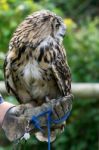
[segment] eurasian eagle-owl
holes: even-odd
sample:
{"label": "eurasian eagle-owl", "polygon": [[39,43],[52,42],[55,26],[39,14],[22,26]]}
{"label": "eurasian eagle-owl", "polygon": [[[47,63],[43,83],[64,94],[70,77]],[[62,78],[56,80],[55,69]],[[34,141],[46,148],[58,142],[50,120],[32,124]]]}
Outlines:
{"label": "eurasian eagle-owl", "polygon": [[[20,103],[25,103],[33,101],[34,107],[35,107],[42,104],[47,102],[47,100],[56,99],[70,94],[71,92],[71,77],[70,72],[67,61],[65,50],[62,43],[65,33],[66,27],[63,22],[62,18],[51,12],[47,10],[43,10],[34,13],[26,18],[18,27],[13,35],[9,45],[9,50],[6,57],[5,61],[4,70],[6,87],[9,93],[12,92]],[[38,139],[43,141],[47,139],[46,135],[36,134],[36,135]],[[52,140],[53,140],[56,134],[54,130],[51,136]]]}

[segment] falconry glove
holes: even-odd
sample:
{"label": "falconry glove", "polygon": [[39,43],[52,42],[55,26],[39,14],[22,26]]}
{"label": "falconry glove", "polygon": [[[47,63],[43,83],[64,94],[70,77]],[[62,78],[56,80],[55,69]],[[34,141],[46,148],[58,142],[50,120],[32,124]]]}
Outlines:
{"label": "falconry glove", "polygon": [[[71,95],[64,97],[64,99],[59,98],[58,100],[54,99],[53,100],[43,104],[42,105],[34,108],[32,103],[23,104],[16,106],[11,107],[7,112],[4,118],[2,125],[3,130],[4,130],[7,137],[10,141],[15,141],[22,138],[23,137],[25,133],[36,133],[37,131],[34,125],[30,123],[32,116],[36,116],[42,112],[46,111],[50,109],[52,110],[52,116],[50,116],[54,119],[59,119],[64,116],[67,112],[71,110],[72,106],[72,95]],[[39,118],[40,123],[41,127],[46,128],[46,123],[47,117],[46,115],[44,116]],[[50,127],[54,128],[54,124]],[[55,127],[56,129],[56,126]]]}

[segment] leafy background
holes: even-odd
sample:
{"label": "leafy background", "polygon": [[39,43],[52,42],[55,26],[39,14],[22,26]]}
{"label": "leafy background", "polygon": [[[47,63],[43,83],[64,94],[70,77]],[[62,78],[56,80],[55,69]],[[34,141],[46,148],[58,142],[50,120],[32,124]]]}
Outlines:
{"label": "leafy background", "polygon": [[[53,11],[64,18],[64,21],[68,28],[67,33],[64,39],[64,44],[67,51],[67,55],[72,74],[72,81],[77,83],[78,82],[90,82],[97,83],[99,80],[99,1],[97,0],[40,0],[0,0],[0,81],[4,80],[3,71],[3,64],[6,51],[7,53],[9,41],[18,24],[29,14],[37,10],[44,9],[48,9]],[[74,99],[72,114],[67,122],[67,126],[64,133],[58,137],[56,141],[51,145],[53,150],[55,149],[60,150],[60,149],[65,150],[67,149],[72,150],[98,150],[99,138],[99,104],[98,99]],[[32,136],[30,140],[26,143],[21,143],[19,146],[20,149],[28,149],[39,150],[47,149],[47,144],[39,142]],[[0,131],[0,150],[11,150],[13,146],[6,138],[2,131]],[[4,97],[7,101],[16,103],[15,99],[11,96],[4,95]]]}

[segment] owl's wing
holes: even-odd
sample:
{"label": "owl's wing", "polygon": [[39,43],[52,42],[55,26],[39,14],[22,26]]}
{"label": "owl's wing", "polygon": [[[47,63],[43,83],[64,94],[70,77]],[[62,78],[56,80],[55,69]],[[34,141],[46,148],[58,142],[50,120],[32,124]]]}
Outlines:
{"label": "owl's wing", "polygon": [[[40,54],[39,52],[38,58],[39,58],[41,59],[37,59],[41,61],[43,68],[44,70],[45,68],[45,67],[49,65],[50,67],[52,74],[52,75],[57,83],[58,86],[63,96],[65,96],[71,94],[71,75],[69,67],[67,61],[64,47],[61,45],[59,45],[55,43],[55,46],[54,44],[50,44],[40,49]],[[43,61],[44,59],[44,64],[43,63],[42,59]],[[45,63],[47,65],[44,65]],[[50,65],[48,64],[52,64]]]}
{"label": "owl's wing", "polygon": [[58,55],[56,59],[53,61],[52,66],[52,71],[57,83],[60,90],[63,95],[69,95],[71,92],[71,76],[69,67],[66,60],[65,60],[66,58],[63,50],[61,49],[62,50],[58,51]]}
{"label": "owl's wing", "polygon": [[53,62],[52,66],[52,70],[59,88],[63,95],[67,95],[71,93],[71,82],[70,71],[68,65],[66,65],[65,61],[60,59],[58,59],[54,62]]}
{"label": "owl's wing", "polygon": [[7,67],[8,63],[7,58],[6,56],[4,63],[4,72],[5,84],[7,92],[9,93],[13,92],[13,90],[10,85],[7,79],[7,77],[8,79],[11,74],[11,72],[8,66]]}
{"label": "owl's wing", "polygon": [[56,83],[57,82],[59,88],[63,95],[67,95],[71,93],[71,80],[69,67],[66,65],[64,60],[56,60],[52,65],[52,70],[54,75],[56,79]]}
{"label": "owl's wing", "polygon": [[[9,94],[12,93],[16,96],[17,99],[19,99],[19,98],[16,91],[14,87],[14,82],[12,80],[11,75],[11,71],[9,67],[9,64],[7,60],[7,58],[6,56],[4,63],[4,73],[5,83],[6,89]],[[9,80],[8,81],[8,79],[9,79]]]}

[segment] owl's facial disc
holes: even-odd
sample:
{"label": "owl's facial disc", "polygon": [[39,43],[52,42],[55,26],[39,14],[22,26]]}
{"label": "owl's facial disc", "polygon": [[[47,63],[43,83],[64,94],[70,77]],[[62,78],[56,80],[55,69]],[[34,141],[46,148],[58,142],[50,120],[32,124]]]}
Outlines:
{"label": "owl's facial disc", "polygon": [[62,42],[65,35],[66,27],[64,23],[63,22],[62,18],[57,16],[56,17],[54,23],[54,35],[56,39],[57,40],[61,43]]}

